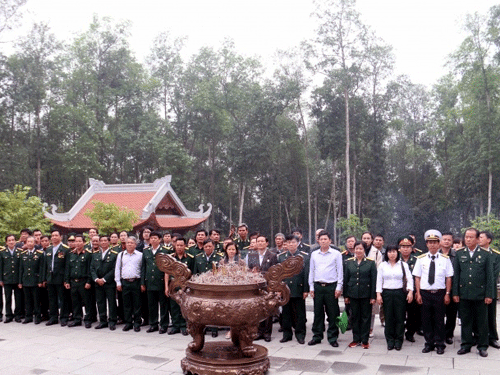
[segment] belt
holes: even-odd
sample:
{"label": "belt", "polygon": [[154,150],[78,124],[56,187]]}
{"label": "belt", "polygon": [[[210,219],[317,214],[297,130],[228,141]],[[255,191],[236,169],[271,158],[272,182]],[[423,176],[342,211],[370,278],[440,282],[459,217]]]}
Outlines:
{"label": "belt", "polygon": [[125,281],[129,282],[133,282],[139,279],[140,278],[130,278],[128,279],[122,279]]}
{"label": "belt", "polygon": [[336,282],[332,283],[314,282],[316,283],[314,284],[317,284],[323,287],[330,286],[336,284]]}
{"label": "belt", "polygon": [[422,289],[422,291],[423,291],[434,294],[437,293],[446,291],[445,290],[445,289],[429,290]]}

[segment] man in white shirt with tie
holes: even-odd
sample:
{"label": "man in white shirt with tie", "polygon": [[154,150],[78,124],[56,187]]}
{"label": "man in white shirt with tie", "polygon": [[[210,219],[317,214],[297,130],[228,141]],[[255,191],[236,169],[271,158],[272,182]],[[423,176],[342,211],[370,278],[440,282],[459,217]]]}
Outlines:
{"label": "man in white shirt with tie", "polygon": [[445,347],[445,315],[446,307],[450,302],[452,285],[453,267],[448,256],[438,252],[442,235],[438,230],[429,230],[425,232],[424,237],[429,251],[417,257],[417,260],[413,272],[415,279],[416,299],[418,304],[422,304],[422,324],[425,341],[425,345],[421,352],[426,353],[436,350],[437,354],[443,354]]}

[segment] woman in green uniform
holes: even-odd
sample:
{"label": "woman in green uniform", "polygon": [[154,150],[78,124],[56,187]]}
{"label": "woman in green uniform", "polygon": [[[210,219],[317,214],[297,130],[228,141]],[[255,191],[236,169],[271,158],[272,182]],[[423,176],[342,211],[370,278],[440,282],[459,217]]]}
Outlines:
{"label": "woman in green uniform", "polygon": [[353,340],[349,345],[350,348],[360,345],[365,349],[369,349],[369,337],[372,306],[375,302],[376,294],[376,288],[377,268],[374,261],[366,257],[366,251],[367,245],[363,242],[358,241],[354,245],[354,257],[349,258],[345,263],[344,274],[344,300],[346,304],[350,302],[352,314],[352,321],[351,323],[353,335]]}

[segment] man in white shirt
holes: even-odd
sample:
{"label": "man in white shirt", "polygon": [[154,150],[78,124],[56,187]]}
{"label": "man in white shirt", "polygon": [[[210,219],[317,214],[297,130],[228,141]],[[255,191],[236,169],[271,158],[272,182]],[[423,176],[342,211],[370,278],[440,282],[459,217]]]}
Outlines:
{"label": "man in white shirt", "polygon": [[338,347],[338,340],[339,330],[336,324],[336,319],[339,315],[339,310],[338,299],[341,295],[343,283],[343,261],[340,252],[330,247],[331,241],[330,233],[323,231],[318,234],[320,249],[314,251],[311,255],[309,276],[310,294],[314,300],[314,319],[312,328],[313,338],[308,343],[308,345],[314,345],[318,344],[322,341],[325,329],[325,325],[324,320],[326,311],[329,324],[327,332],[327,338],[331,346]]}
{"label": "man in white shirt", "polygon": [[425,345],[421,352],[427,353],[436,349],[437,354],[443,354],[445,347],[445,317],[446,305],[450,304],[453,271],[453,267],[448,256],[438,252],[442,235],[438,230],[427,230],[424,235],[427,247],[429,251],[417,257],[417,260],[413,272],[415,277],[416,297],[417,303],[422,304],[422,324],[425,341]]}

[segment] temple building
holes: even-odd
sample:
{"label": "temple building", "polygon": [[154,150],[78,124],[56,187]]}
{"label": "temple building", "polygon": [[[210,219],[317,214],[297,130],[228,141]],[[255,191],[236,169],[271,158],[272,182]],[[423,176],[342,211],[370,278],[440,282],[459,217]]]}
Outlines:
{"label": "temple building", "polygon": [[208,209],[204,212],[202,203],[197,212],[187,210],[184,205],[170,185],[171,179],[170,174],[151,183],[131,184],[106,184],[100,180],[89,179],[90,187],[68,212],[62,213],[57,213],[57,207],[53,204],[51,212],[46,212],[45,216],[52,221],[54,227],[58,229],[63,233],[76,232],[85,232],[94,226],[91,219],[84,214],[94,207],[94,201],[99,201],[105,203],[114,203],[120,207],[135,211],[139,219],[134,225],[134,231],[140,231],[144,226],[149,226],[156,230],[168,230],[181,233],[195,229],[211,215],[212,205],[208,203]]}

